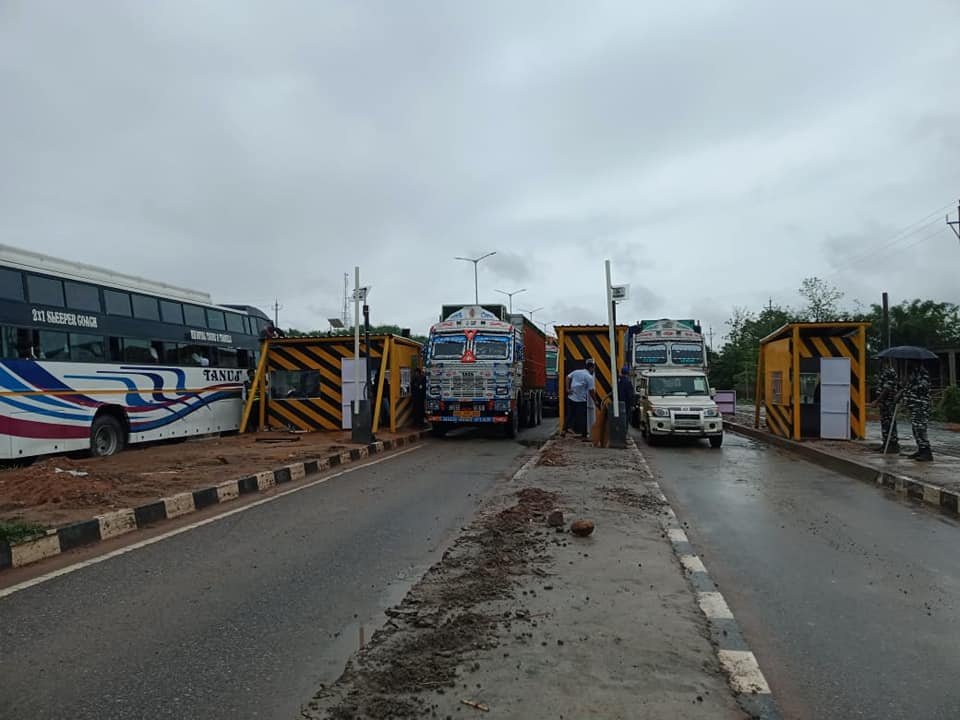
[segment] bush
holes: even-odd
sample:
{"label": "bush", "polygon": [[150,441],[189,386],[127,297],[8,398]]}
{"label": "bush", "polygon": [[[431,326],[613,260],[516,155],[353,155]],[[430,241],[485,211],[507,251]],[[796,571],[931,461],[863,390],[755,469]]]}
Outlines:
{"label": "bush", "polygon": [[948,422],[956,423],[960,423],[960,387],[955,386],[951,386],[946,388],[938,408],[938,415]]}
{"label": "bush", "polygon": [[44,526],[34,523],[26,522],[18,520],[0,521],[0,542],[6,542],[10,544],[14,544],[42,536],[46,530]]}

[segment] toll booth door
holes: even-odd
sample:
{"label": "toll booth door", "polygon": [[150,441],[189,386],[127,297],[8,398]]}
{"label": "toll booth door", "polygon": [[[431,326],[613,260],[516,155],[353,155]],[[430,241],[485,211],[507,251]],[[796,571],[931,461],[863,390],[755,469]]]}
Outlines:
{"label": "toll booth door", "polygon": [[851,372],[850,359],[845,357],[824,358],[820,359],[821,392],[820,397],[820,437],[826,439],[850,439],[850,384]]}
{"label": "toll booth door", "polygon": [[[351,405],[354,399],[361,399],[365,397],[364,392],[367,363],[367,358],[361,358],[357,361],[353,358],[343,358],[341,365],[342,409],[342,429],[352,429],[352,410]],[[356,385],[356,362],[360,362],[360,385]]]}

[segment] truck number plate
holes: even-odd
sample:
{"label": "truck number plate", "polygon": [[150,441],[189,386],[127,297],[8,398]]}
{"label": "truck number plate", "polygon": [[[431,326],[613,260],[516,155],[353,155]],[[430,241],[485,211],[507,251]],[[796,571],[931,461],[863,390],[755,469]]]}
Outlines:
{"label": "truck number plate", "polygon": [[458,410],[454,412],[455,417],[468,418],[480,417],[480,412],[475,410]]}

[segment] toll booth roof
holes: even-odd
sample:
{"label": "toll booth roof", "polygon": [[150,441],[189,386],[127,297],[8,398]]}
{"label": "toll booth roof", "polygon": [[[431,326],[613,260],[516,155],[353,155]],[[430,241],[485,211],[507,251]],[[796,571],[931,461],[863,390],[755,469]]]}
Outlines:
{"label": "toll booth roof", "polygon": [[788,323],[759,341],[761,345],[783,339],[792,337],[795,328],[799,329],[800,338],[815,337],[843,337],[851,335],[863,328],[869,327],[870,322],[801,322],[799,323]]}

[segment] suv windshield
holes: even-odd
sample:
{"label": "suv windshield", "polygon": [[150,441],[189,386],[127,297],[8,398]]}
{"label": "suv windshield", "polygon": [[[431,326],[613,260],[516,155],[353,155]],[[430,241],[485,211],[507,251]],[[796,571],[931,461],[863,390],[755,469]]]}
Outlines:
{"label": "suv windshield", "polygon": [[669,396],[673,395],[688,396],[709,396],[709,387],[705,376],[656,376],[649,379],[649,395],[656,396]]}

